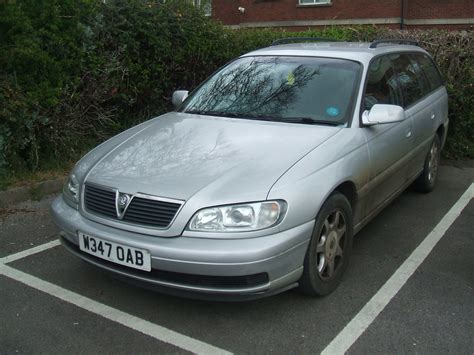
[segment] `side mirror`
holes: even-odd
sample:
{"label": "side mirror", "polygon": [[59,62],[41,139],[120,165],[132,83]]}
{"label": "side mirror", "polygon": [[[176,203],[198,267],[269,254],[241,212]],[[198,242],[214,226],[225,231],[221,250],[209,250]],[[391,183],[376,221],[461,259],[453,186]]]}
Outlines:
{"label": "side mirror", "polygon": [[402,107],[395,105],[379,104],[375,104],[371,109],[363,112],[362,117],[362,123],[367,126],[370,126],[378,124],[384,124],[398,122],[405,120],[405,115],[404,110]]}
{"label": "side mirror", "polygon": [[175,90],[172,96],[172,103],[175,108],[179,107],[183,101],[187,98],[189,91],[183,90],[177,90],[176,92]]}

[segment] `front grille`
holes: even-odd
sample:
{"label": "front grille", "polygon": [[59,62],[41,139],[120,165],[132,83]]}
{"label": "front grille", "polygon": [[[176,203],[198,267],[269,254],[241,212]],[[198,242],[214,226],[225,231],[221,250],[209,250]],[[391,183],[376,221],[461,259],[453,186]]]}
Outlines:
{"label": "front grille", "polygon": [[123,218],[123,220],[128,222],[164,228],[170,224],[181,205],[176,203],[165,202],[138,197],[134,197],[131,202]]}
{"label": "front grille", "polygon": [[85,184],[84,199],[86,209],[90,212],[111,218],[117,219],[115,204],[116,195],[115,191],[109,190],[94,186]]}
{"label": "front grille", "polygon": [[[122,219],[122,220],[129,223],[160,228],[165,228],[169,226],[182,204],[172,202],[155,200],[136,196],[133,197]],[[96,185],[86,184],[84,192],[84,202],[85,208],[88,212],[113,219],[118,220],[115,204],[116,192],[113,190],[101,187]]]}

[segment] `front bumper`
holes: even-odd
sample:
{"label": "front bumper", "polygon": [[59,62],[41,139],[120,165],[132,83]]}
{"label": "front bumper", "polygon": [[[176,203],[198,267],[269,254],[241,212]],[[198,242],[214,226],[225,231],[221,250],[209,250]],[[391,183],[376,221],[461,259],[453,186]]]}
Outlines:
{"label": "front bumper", "polygon": [[[280,292],[295,286],[302,273],[304,257],[307,249],[314,225],[313,221],[285,231],[263,237],[232,239],[211,239],[179,236],[175,237],[159,237],[144,235],[106,226],[85,218],[76,210],[67,205],[61,195],[52,203],[52,213],[54,221],[59,228],[62,243],[70,251],[88,262],[127,279],[144,285],[153,286],[162,291],[178,291],[190,296],[200,298],[214,298],[219,295],[223,299],[240,298],[244,299],[256,298]],[[103,260],[82,252],[78,247],[78,231],[110,241],[138,248],[150,250],[152,272],[139,271]]]}

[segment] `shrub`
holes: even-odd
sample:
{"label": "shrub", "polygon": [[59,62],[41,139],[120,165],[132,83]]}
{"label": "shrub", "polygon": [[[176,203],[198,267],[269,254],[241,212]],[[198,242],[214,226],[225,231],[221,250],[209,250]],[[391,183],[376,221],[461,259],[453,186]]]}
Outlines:
{"label": "shrub", "polygon": [[85,33],[81,29],[79,24],[95,11],[93,4],[88,2],[78,3],[72,0],[58,1],[47,1],[25,0],[0,2],[0,167],[35,169],[44,159],[50,159],[63,143],[54,139],[57,125],[69,126],[69,122],[58,115],[57,111],[69,87],[76,86],[82,74],[82,65],[85,55],[82,45]]}
{"label": "shrub", "polygon": [[52,161],[62,161],[69,157],[75,158],[94,144],[144,119],[157,115],[170,108],[169,95],[175,89],[181,87],[193,87],[229,58],[230,54],[223,49],[232,47],[223,37],[222,26],[205,17],[187,2],[173,1],[165,4],[136,0],[118,0],[114,2],[62,0],[23,0],[0,2],[0,165],[4,176],[7,167],[12,175],[19,170],[35,170]]}

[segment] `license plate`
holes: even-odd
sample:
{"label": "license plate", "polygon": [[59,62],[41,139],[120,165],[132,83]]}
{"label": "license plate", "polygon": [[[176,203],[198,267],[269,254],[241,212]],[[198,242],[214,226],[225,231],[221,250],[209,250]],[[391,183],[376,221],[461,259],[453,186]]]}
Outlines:
{"label": "license plate", "polygon": [[100,258],[119,264],[133,268],[146,271],[151,271],[151,256],[149,251],[128,246],[121,244],[103,240],[99,238],[88,235],[81,232],[78,232],[80,250]]}

